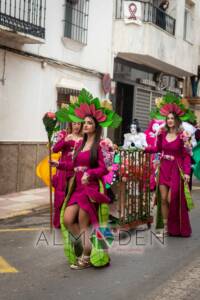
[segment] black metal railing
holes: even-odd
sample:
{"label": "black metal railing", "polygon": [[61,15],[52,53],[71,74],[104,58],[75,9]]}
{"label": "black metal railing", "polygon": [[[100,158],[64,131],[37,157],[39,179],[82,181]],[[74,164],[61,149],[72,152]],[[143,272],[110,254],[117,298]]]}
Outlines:
{"label": "black metal railing", "polygon": [[[175,35],[175,32],[176,20],[161,9],[148,2],[136,0],[136,1],[141,3],[142,5],[142,21],[145,22],[149,22],[154,24],[166,31],[172,35]],[[116,0],[115,18],[118,19],[123,19],[124,17],[124,2],[127,0]]]}
{"label": "black metal railing", "polygon": [[44,39],[45,37],[45,29],[46,7],[46,0],[0,0],[0,25],[4,26],[16,32],[20,32],[38,37]]}

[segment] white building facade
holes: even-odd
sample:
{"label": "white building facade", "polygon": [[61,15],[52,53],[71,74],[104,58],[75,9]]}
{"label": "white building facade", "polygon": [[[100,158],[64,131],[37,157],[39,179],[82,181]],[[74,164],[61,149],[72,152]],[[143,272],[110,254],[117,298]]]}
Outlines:
{"label": "white building facade", "polygon": [[41,184],[35,175],[35,168],[37,164],[47,153],[46,143],[47,138],[42,121],[43,115],[48,111],[54,111],[64,103],[68,103],[71,95],[77,95],[80,89],[84,87],[96,96],[102,98],[106,98],[102,86],[102,79],[105,74],[112,74],[112,27],[113,5],[112,1],[102,0],[60,0],[56,1],[50,0],[33,0],[19,1],[3,0],[0,7],[0,72],[1,76],[0,83],[0,120],[1,124],[0,137],[0,146],[1,154],[0,165],[3,173],[0,180],[0,194],[37,187]]}
{"label": "white building facade", "polygon": [[[117,83],[117,93],[114,100],[119,112],[126,121],[115,135],[119,137],[118,142],[121,142],[124,133],[133,118],[138,118],[142,129],[146,128],[149,121],[149,112],[155,104],[155,98],[161,96],[168,91],[174,92],[189,97],[198,95],[192,95],[191,86],[191,78],[198,75],[200,41],[200,37],[198,33],[200,22],[200,0],[169,0],[167,4],[166,10],[161,9],[161,0],[132,1],[120,0],[115,0],[115,9],[113,29],[113,53],[115,57],[114,72],[114,78]],[[126,104],[120,107],[121,101]],[[129,105],[129,109],[125,108]]]}
{"label": "white building facade", "polygon": [[[147,126],[149,119],[149,112],[154,105],[154,99],[169,90],[192,97],[191,76],[197,76],[200,63],[200,37],[198,33],[200,26],[200,0],[170,0],[166,11],[162,11],[159,7],[161,0],[128,1],[122,0],[30,0],[21,1],[1,0],[0,5],[0,143],[0,166],[2,173],[0,180],[0,194],[23,190],[41,186],[41,181],[35,176],[35,168],[37,164],[47,153],[46,143],[47,138],[42,121],[43,114],[49,111],[54,111],[63,104],[69,102],[70,96],[77,95],[80,89],[84,87],[100,98],[106,98],[105,92],[102,87],[102,79],[106,73],[116,82],[116,89],[114,94],[110,96],[117,111],[123,118],[123,125],[117,130],[107,132],[119,145],[133,118],[139,118],[142,130]],[[193,99],[192,106],[198,110],[199,105],[197,99]]]}

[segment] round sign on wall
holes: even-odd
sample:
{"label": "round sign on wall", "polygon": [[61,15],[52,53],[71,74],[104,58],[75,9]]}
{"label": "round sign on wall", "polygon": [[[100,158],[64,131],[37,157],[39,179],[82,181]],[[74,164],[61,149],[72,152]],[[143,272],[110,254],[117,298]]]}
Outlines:
{"label": "round sign on wall", "polygon": [[111,90],[111,79],[109,74],[105,74],[103,77],[102,82],[103,89],[105,93],[106,94],[110,92]]}

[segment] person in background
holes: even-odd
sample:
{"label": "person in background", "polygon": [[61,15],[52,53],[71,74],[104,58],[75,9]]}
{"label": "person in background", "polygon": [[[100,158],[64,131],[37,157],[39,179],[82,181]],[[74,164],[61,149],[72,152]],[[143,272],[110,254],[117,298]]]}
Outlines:
{"label": "person in background", "polygon": [[66,169],[65,168],[65,161],[69,161],[72,160],[72,156],[76,145],[82,138],[82,123],[78,122],[69,123],[67,131],[63,130],[59,133],[57,142],[54,145],[52,150],[55,153],[61,152],[61,156],[58,162],[54,161],[50,162],[52,166],[56,166],[57,170],[55,175],[54,175],[52,180],[52,184],[55,190],[54,197],[54,210],[53,223],[55,228],[60,228],[60,211],[65,197],[67,184],[67,180],[71,175],[71,171]]}
{"label": "person in background", "polygon": [[156,10],[156,25],[157,25],[163,29],[165,30],[166,28],[166,16],[165,11],[168,9],[169,5],[169,1],[167,0],[162,0],[160,4],[159,5],[159,9]]}

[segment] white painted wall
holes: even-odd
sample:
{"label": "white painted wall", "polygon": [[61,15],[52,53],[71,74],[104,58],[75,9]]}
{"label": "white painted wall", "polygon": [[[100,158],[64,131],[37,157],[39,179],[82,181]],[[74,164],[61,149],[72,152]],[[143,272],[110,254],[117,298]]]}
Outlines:
{"label": "white painted wall", "polygon": [[[5,85],[0,84],[0,137],[0,141],[46,141],[47,138],[42,121],[43,115],[48,111],[55,111],[56,109],[57,94],[56,85],[61,77],[72,78],[83,83],[84,86],[88,88],[95,96],[103,97],[101,85],[101,79],[89,74],[80,73],[48,65],[45,69],[41,69],[41,63],[7,52],[6,61]],[[0,61],[2,61],[3,55],[3,51],[0,51]],[[2,64],[0,64],[0,74],[2,74]]]}
{"label": "white painted wall", "polygon": [[[50,110],[55,111],[56,107],[57,96],[56,83],[63,77],[79,81],[96,96],[103,98],[105,97],[102,90],[101,79],[95,75],[91,75],[88,73],[78,72],[64,68],[48,65],[42,70],[40,62],[7,52],[5,71],[6,80],[5,85],[0,84],[0,141],[46,141],[47,139],[42,120],[44,113]],[[20,46],[12,42],[11,46],[32,53],[90,69],[95,70],[99,72],[112,74],[112,27],[113,5],[112,0],[90,0],[88,32],[88,43],[84,46],[68,40],[67,47],[63,44],[64,22],[63,23],[65,11],[64,0],[47,0],[46,30],[46,42],[41,45],[28,45]],[[0,61],[3,62],[3,57],[4,51],[0,50]],[[3,73],[3,64],[0,62],[0,75]],[[69,50],[70,47],[76,50]],[[7,42],[8,47],[10,42]]]}
{"label": "white painted wall", "polygon": [[[113,0],[90,0],[89,9],[88,38],[87,45],[81,47],[79,51],[72,51],[66,48],[63,43],[62,40],[64,33],[64,17],[65,11],[64,0],[48,0],[47,3],[46,28],[46,43],[42,45],[26,45],[22,48],[31,52],[64,61],[70,63],[99,71],[103,73],[112,73],[111,51],[112,43],[111,44],[112,36],[112,27],[113,5]],[[73,47],[73,43],[68,43],[69,47]]]}
{"label": "white painted wall", "polygon": [[[67,47],[76,48],[76,51],[69,50],[62,42],[64,27],[63,21],[64,17],[64,0],[52,1],[54,0],[47,0],[47,7],[46,32],[46,43],[42,45],[24,45],[21,49],[29,52],[53,58],[69,63],[87,68],[93,69],[100,72],[112,74],[112,66],[113,62],[112,55],[120,52],[145,54],[192,73],[196,73],[196,68],[200,61],[199,44],[200,46],[200,36],[198,33],[200,22],[200,0],[196,0],[195,17],[195,46],[183,40],[182,30],[184,19],[183,15],[185,0],[170,0],[170,8],[177,19],[177,28],[176,37],[171,36],[165,32],[150,24],[146,24],[142,26],[130,25],[125,26],[123,21],[114,21],[113,46],[112,41],[113,7],[114,0],[91,0],[90,4],[88,34],[88,45],[77,48],[78,45],[68,42]],[[57,96],[56,85],[61,77],[65,77],[80,81],[95,95],[100,97],[104,97],[101,86],[101,81],[97,76],[48,65],[44,70],[39,62],[7,52],[5,74],[6,80],[5,85],[0,84],[0,141],[46,141],[46,134],[41,119],[45,112],[56,109],[56,104]],[[4,52],[0,50],[0,62],[3,62],[3,56]],[[0,74],[3,74],[3,63],[0,63]]]}
{"label": "white painted wall", "polygon": [[127,54],[132,53],[140,54],[155,58],[162,63],[164,62],[167,64],[182,70],[187,73],[196,74],[199,60],[199,34],[200,4],[199,0],[196,1],[196,6],[193,7],[194,17],[194,25],[191,30],[194,37],[193,44],[183,40],[184,26],[184,22],[185,0],[174,0],[170,2],[168,14],[171,12],[172,16],[176,18],[176,34],[173,36],[151,23],[144,23],[140,26],[133,24],[125,25],[123,20],[114,20],[113,46],[113,50],[116,55],[123,53]]}

